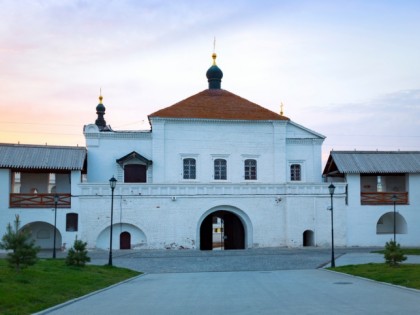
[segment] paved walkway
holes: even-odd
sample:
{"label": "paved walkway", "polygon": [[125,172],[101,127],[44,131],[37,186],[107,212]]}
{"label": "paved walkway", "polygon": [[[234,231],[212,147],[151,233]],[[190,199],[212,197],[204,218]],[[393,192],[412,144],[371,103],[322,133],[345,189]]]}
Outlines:
{"label": "paved walkway", "polygon": [[[130,265],[136,269],[156,264],[154,271],[144,275],[38,314],[117,314],[186,315],[190,314],[211,315],[217,314],[302,314],[342,315],[351,314],[393,314],[420,315],[420,291],[384,284],[321,269],[315,269],[320,260],[326,258],[321,265],[325,265],[328,260],[330,252],[322,249],[306,250],[275,249],[265,250],[232,251],[227,253],[188,251],[164,252],[160,251],[115,253],[114,258],[114,265]],[[370,249],[344,250],[337,252],[336,266],[370,262],[383,262],[383,256],[379,254],[369,254]],[[205,267],[215,270],[228,263],[223,269],[238,268],[238,261],[248,267],[232,271],[217,272],[199,271]],[[106,252],[91,253],[93,263],[103,264],[107,262]],[[408,262],[420,264],[420,256],[410,256]],[[181,271],[201,263],[202,268],[195,267],[189,272]],[[245,271],[241,269],[251,269],[266,266],[261,270]],[[175,267],[176,262],[181,265],[185,267]]]}

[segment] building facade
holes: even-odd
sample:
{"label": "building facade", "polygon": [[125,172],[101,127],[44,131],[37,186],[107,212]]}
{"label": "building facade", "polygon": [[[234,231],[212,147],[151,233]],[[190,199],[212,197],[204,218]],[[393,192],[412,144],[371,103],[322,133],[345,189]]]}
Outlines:
{"label": "building facade", "polygon": [[330,155],[324,170],[324,175],[329,181],[342,182],[346,184],[346,197],[344,209],[346,216],[347,233],[346,238],[346,246],[382,246],[388,241],[394,238],[403,246],[420,246],[420,230],[417,225],[420,220],[420,151],[332,151]]}
{"label": "building facade", "polygon": [[[44,146],[0,145],[0,216],[1,220],[0,233],[4,234],[7,222],[13,222],[15,215],[19,214],[23,226],[30,229],[37,244],[44,248],[52,248],[55,225],[57,234],[56,247],[72,244],[76,237],[87,242],[89,248],[109,249],[111,214],[111,201],[113,196],[113,249],[233,249],[269,247],[331,246],[331,197],[328,188],[332,180],[336,188],[333,197],[334,223],[334,241],[336,246],[381,246],[393,236],[394,230],[402,245],[418,247],[420,240],[415,224],[418,219],[420,176],[419,152],[410,155],[386,153],[379,159],[361,159],[362,153],[332,152],[324,170],[322,172],[321,149],[325,136],[296,123],[282,113],[278,114],[221,88],[222,72],[216,64],[214,55],[213,64],[207,71],[208,88],[177,103],[149,114],[150,130],[113,130],[105,121],[105,108],[102,97],[96,108],[96,122],[83,126],[86,148]],[[114,176],[118,181],[113,194],[108,181]],[[394,201],[390,200],[395,194],[396,229],[393,228]],[[350,168],[350,161],[359,161],[356,168]],[[373,165],[382,165],[383,169],[372,169]]]}

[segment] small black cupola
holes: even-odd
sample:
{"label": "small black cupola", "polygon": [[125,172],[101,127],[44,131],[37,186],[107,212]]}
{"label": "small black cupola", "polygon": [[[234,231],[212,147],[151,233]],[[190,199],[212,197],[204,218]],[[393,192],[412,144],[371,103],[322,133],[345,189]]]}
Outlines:
{"label": "small black cupola", "polygon": [[209,85],[209,89],[221,89],[221,80],[223,76],[223,72],[221,70],[216,64],[216,56],[217,58],[216,52],[212,54],[213,61],[213,65],[208,69],[206,74],[208,81]]}
{"label": "small black cupola", "polygon": [[96,112],[98,116],[98,117],[95,122],[95,123],[98,127],[100,131],[101,130],[105,129],[106,125],[106,121],[104,120],[105,110],[106,110],[104,105],[102,103],[103,98],[101,94],[99,97],[99,103],[96,108]]}

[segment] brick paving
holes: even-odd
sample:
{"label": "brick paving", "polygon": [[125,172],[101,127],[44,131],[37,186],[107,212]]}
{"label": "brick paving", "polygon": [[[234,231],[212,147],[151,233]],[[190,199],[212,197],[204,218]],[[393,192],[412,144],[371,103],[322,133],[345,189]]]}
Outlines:
{"label": "brick paving", "polygon": [[[263,248],[257,249],[217,251],[179,250],[117,250],[113,252],[113,265],[127,268],[148,273],[180,273],[203,272],[251,271],[297,270],[306,269],[314,269],[322,267],[329,264],[331,256],[331,249],[325,248]],[[103,265],[108,263],[108,252],[101,250],[96,250],[88,252],[93,264]],[[335,250],[335,257],[337,258],[347,253],[368,253],[375,248],[339,248]]]}

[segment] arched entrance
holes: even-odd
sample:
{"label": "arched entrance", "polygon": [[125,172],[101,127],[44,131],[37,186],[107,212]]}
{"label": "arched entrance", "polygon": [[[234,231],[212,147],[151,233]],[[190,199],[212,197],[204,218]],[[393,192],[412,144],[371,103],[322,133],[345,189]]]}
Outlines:
{"label": "arched entrance", "polygon": [[[112,242],[113,240],[112,248],[131,249],[137,249],[146,246],[147,242],[147,238],[144,232],[138,227],[132,224],[128,223],[117,223],[113,225],[113,235]],[[110,233],[110,227],[108,226],[101,231],[97,237],[95,247],[103,249],[109,249]]]}
{"label": "arched entrance", "polygon": [[239,217],[234,213],[224,210],[219,210],[209,214],[202,222],[200,228],[200,249],[204,250],[223,249],[227,250],[236,249],[245,249],[245,234],[244,227]]}
{"label": "arched entrance", "polygon": [[[393,234],[394,232],[394,213],[392,212],[388,212],[381,216],[377,222],[376,227],[376,234]],[[395,233],[398,234],[407,234],[407,223],[404,217],[399,213],[395,213]]]}
{"label": "arched entrance", "polygon": [[305,230],[303,234],[303,246],[314,246],[314,232],[311,230]]}
{"label": "arched entrance", "polygon": [[125,231],[120,234],[120,249],[131,249],[131,234],[129,232]]}
{"label": "arched entrance", "polygon": [[[37,222],[32,222],[25,225],[20,229],[28,229],[31,233],[31,239],[35,240],[35,245],[40,247],[42,249],[52,249],[54,245],[53,246],[54,240],[54,226],[48,223],[40,221],[35,221]],[[62,245],[62,236],[59,230],[56,228],[56,241],[55,245],[56,249],[60,249]]]}

